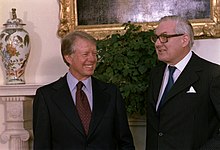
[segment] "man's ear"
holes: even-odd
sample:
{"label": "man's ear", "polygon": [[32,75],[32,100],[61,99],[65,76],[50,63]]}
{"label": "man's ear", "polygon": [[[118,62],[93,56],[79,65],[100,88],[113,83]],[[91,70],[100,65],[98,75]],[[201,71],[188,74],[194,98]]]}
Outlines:
{"label": "man's ear", "polygon": [[66,61],[66,63],[67,61],[70,65],[72,61],[72,59],[71,55],[65,55],[64,58]]}
{"label": "man's ear", "polygon": [[189,45],[190,39],[189,35],[185,34],[184,33],[182,40],[182,45],[183,47],[187,47]]}

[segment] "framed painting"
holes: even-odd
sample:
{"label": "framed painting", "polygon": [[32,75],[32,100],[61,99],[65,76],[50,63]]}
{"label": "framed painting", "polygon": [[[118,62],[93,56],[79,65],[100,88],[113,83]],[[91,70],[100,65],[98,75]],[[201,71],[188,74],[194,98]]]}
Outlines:
{"label": "framed painting", "polygon": [[80,30],[85,31],[93,35],[98,39],[103,38],[110,34],[117,32],[123,32],[124,27],[121,25],[129,21],[136,24],[141,25],[143,30],[148,30],[153,29],[158,25],[157,21],[162,17],[168,15],[178,15],[186,17],[190,20],[194,29],[195,34],[195,38],[199,39],[202,38],[216,38],[220,37],[220,0],[195,0],[175,1],[165,0],[161,1],[157,0],[137,0],[139,1],[131,0],[66,0],[59,0],[60,10],[59,14],[60,16],[60,22],[58,30],[58,34],[61,38],[71,31],[74,30]]}

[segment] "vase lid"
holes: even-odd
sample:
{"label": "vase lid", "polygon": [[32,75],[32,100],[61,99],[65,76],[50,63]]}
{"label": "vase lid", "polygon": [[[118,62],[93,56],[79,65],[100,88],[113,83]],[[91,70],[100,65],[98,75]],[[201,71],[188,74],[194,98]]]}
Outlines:
{"label": "vase lid", "polygon": [[8,21],[4,24],[3,25],[5,26],[18,27],[18,26],[21,27],[24,25],[27,25],[23,23],[22,19],[18,18],[17,19],[16,10],[15,8],[12,8],[12,18],[7,20]]}

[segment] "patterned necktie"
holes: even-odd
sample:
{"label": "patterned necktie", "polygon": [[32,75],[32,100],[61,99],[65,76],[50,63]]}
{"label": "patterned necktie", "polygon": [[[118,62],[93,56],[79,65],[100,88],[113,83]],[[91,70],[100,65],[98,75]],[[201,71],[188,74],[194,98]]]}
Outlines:
{"label": "patterned necktie", "polygon": [[173,85],[174,83],[173,77],[173,73],[175,72],[176,67],[174,66],[168,66],[169,72],[169,76],[168,81],[162,96],[161,99],[160,103],[158,107],[158,112],[164,103],[164,101],[169,91]]}
{"label": "patterned necktie", "polygon": [[88,100],[86,95],[82,89],[82,88],[84,85],[80,80],[77,84],[76,99],[76,107],[82,123],[85,131],[86,136],[88,134],[89,126],[91,118],[91,111]]}

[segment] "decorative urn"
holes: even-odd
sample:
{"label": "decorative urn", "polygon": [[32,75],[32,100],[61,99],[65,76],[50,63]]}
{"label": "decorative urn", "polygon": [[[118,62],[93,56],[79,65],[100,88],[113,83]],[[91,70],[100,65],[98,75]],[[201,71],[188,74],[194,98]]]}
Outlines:
{"label": "decorative urn", "polygon": [[12,18],[7,20],[7,21],[4,25],[5,27],[0,36],[0,54],[2,58],[3,65],[6,73],[6,84],[24,84],[25,82],[24,76],[25,70],[25,69],[29,55],[31,46],[30,45],[30,40],[29,35],[27,31],[23,29],[24,24],[20,18],[17,18],[16,12],[16,8],[12,8]]}

